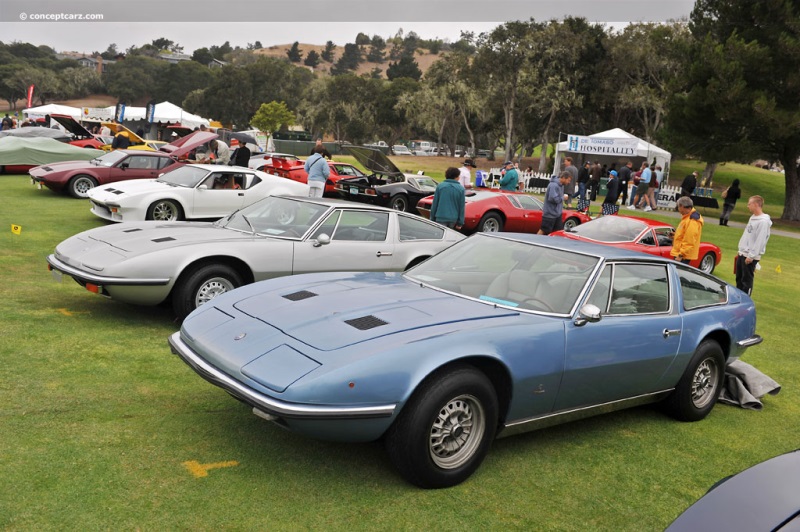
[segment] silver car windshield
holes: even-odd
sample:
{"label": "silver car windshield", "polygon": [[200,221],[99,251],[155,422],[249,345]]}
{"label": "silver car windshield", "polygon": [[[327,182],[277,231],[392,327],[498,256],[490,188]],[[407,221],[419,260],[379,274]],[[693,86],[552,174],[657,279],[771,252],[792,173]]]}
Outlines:
{"label": "silver car windshield", "polygon": [[571,232],[589,239],[601,242],[629,242],[635,240],[637,236],[645,230],[647,226],[643,222],[620,216],[605,216],[575,227]]}
{"label": "silver car windshield", "polygon": [[558,314],[567,314],[571,313],[600,260],[596,257],[530,243],[483,235],[479,233],[454,245],[407,272],[405,277],[424,284],[485,302],[514,308]]}
{"label": "silver car windshield", "polygon": [[296,239],[303,237],[331,208],[327,205],[295,199],[276,197],[268,197],[236,213],[227,219],[223,219],[223,225],[228,228],[248,232],[255,232],[263,236],[282,237]]}
{"label": "silver car windshield", "polygon": [[96,158],[92,161],[97,165],[105,167],[111,167],[121,160],[127,156],[127,153],[122,151],[112,151]]}
{"label": "silver car windshield", "polygon": [[208,174],[208,171],[202,168],[186,165],[188,166],[181,166],[160,176],[157,181],[177,186],[193,188],[199,184]]}

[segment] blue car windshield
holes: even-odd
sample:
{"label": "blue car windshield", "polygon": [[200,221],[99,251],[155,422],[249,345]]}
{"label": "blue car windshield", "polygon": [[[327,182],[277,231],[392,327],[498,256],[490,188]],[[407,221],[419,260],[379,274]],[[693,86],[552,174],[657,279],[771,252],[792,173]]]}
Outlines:
{"label": "blue car windshield", "polygon": [[572,313],[588,282],[600,261],[598,257],[552,248],[542,244],[518,241],[478,233],[443,251],[406,273],[407,278],[433,287],[488,303],[527,310],[564,315]]}
{"label": "blue car windshield", "polygon": [[167,172],[158,178],[157,181],[177,186],[193,188],[199,184],[208,174],[208,170],[202,168],[186,165],[188,166],[180,166],[171,171]]}

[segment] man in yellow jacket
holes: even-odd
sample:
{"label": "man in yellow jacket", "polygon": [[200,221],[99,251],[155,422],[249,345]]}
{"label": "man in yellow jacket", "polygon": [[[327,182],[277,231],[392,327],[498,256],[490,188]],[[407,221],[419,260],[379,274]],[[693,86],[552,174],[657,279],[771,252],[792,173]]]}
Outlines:
{"label": "man in yellow jacket", "polygon": [[703,218],[693,207],[693,201],[689,196],[684,196],[677,199],[677,207],[682,216],[682,218],[674,234],[671,255],[674,259],[683,263],[689,263],[698,258],[702,229],[704,222]]}

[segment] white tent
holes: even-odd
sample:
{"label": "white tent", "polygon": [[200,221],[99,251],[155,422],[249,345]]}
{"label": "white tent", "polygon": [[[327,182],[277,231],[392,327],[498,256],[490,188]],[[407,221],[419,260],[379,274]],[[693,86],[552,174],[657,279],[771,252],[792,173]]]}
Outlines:
{"label": "white tent", "polygon": [[23,115],[32,119],[42,118],[47,115],[54,114],[68,115],[73,117],[76,121],[81,119],[81,109],[79,108],[56,104],[47,104],[47,105],[36,107],[26,109],[22,111]]}
{"label": "white tent", "polygon": [[[633,139],[637,141],[634,148],[634,154],[621,156],[613,154],[603,154],[591,152],[571,151],[569,141],[564,141],[557,144],[555,158],[555,175],[560,172],[560,154],[577,155],[579,160],[582,154],[586,160],[598,160],[602,162],[617,162],[619,167],[628,160],[634,161],[634,168],[637,169],[639,163],[645,161],[661,165],[667,174],[671,157],[671,153],[641,139],[619,128],[609,130],[589,135],[589,138],[598,139]],[[579,161],[574,161],[576,165]]]}
{"label": "white tent", "polygon": [[[174,124],[179,123],[185,126],[193,129],[202,125],[209,126],[209,121],[197,115],[187,112],[180,107],[169,102],[156,103],[153,123]],[[125,108],[123,121],[142,121],[146,120],[146,107],[137,107],[129,106]],[[91,113],[94,114],[101,114],[104,116],[88,116],[88,118],[96,118],[107,119],[108,112],[110,111],[110,116],[114,117],[115,105],[104,109],[102,113]]]}

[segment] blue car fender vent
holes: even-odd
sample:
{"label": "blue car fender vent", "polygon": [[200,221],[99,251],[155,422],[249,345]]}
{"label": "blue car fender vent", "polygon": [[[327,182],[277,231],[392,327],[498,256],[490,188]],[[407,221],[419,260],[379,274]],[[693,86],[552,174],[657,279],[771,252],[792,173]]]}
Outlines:
{"label": "blue car fender vent", "polygon": [[317,296],[318,294],[306,290],[303,290],[282,296],[284,298],[293,301],[299,301]]}
{"label": "blue car fender vent", "polygon": [[348,320],[345,320],[345,323],[357,329],[362,330],[368,330],[388,324],[389,323],[385,321],[372,315],[371,315],[361,317]]}
{"label": "blue car fender vent", "polygon": [[161,238],[153,239],[152,242],[159,243],[164,242],[173,241],[176,239],[172,237],[165,237]]}
{"label": "blue car fender vent", "polygon": [[134,229],[129,229],[122,231],[125,233],[129,233],[141,231],[143,230],[139,228],[132,228]]}

